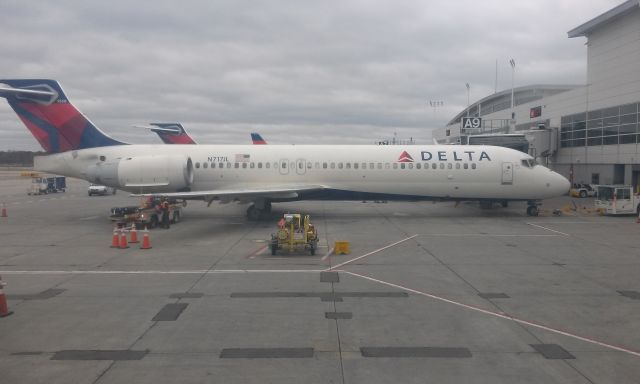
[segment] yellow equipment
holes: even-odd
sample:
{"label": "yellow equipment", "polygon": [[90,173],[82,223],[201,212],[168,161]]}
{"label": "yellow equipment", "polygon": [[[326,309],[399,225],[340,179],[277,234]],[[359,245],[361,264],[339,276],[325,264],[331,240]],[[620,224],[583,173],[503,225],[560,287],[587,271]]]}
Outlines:
{"label": "yellow equipment", "polygon": [[271,235],[271,242],[270,246],[272,255],[275,255],[278,249],[288,249],[289,253],[297,249],[308,250],[311,255],[315,255],[318,241],[317,231],[310,221],[310,215],[294,214],[287,213],[278,223],[278,229],[277,233]]}

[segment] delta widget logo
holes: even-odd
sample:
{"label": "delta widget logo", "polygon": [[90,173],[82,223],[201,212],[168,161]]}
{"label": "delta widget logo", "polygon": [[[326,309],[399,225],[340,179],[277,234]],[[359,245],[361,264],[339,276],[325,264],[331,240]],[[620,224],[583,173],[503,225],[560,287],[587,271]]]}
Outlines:
{"label": "delta widget logo", "polygon": [[410,154],[408,152],[404,151],[403,151],[399,157],[398,160],[398,162],[406,163],[407,162],[414,162],[414,160]]}

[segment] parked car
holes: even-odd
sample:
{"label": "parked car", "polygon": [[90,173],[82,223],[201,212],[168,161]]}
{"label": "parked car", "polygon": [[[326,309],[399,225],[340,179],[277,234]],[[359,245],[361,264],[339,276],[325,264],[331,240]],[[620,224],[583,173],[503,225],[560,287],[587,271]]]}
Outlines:
{"label": "parked car", "polygon": [[102,185],[90,184],[88,188],[88,195],[90,196],[95,195],[99,195],[116,194],[116,189],[114,188]]}
{"label": "parked car", "polygon": [[597,197],[597,187],[590,184],[574,183],[572,187],[570,192],[571,196],[576,197],[584,198],[589,197]]}

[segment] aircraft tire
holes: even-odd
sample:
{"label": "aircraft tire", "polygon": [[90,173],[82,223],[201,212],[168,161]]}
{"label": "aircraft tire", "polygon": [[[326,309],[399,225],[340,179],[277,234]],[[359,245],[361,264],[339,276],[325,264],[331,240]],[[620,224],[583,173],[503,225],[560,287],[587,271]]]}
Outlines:
{"label": "aircraft tire", "polygon": [[537,207],[533,205],[527,207],[527,215],[530,216],[538,216],[539,212]]}
{"label": "aircraft tire", "polygon": [[247,218],[251,221],[257,221],[260,219],[262,212],[262,211],[258,209],[253,205],[251,205],[247,210]]}

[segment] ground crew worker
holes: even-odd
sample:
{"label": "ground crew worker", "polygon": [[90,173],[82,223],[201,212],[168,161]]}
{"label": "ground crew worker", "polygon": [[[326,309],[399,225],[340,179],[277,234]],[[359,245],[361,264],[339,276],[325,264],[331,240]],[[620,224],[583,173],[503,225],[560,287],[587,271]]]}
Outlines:
{"label": "ground crew worker", "polygon": [[162,215],[162,224],[163,228],[169,229],[170,227],[169,214],[170,207],[169,209],[169,203],[167,199],[163,197],[161,205]]}

